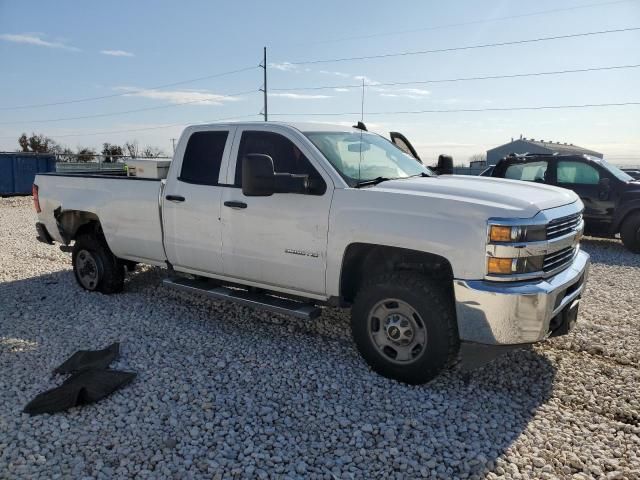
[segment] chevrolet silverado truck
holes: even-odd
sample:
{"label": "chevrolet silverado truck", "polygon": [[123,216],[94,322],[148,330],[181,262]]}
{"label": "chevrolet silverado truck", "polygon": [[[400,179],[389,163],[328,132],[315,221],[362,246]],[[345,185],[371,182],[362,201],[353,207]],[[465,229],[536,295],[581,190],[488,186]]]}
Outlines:
{"label": "chevrolet silverado truck", "polygon": [[71,252],[73,271],[81,288],[106,294],[123,291],[126,271],[137,263],[166,267],[170,273],[164,281],[166,286],[312,320],[322,313],[322,306],[351,307],[351,328],[356,347],[373,370],[385,376],[416,385],[427,382],[467,351],[527,345],[566,333],[574,326],[589,267],[589,255],[580,249],[583,204],[575,193],[556,187],[501,179],[438,175],[386,138],[355,127],[267,122],[195,125],[184,129],[165,178],[95,174],[50,173],[37,175],[33,189],[39,239]]}

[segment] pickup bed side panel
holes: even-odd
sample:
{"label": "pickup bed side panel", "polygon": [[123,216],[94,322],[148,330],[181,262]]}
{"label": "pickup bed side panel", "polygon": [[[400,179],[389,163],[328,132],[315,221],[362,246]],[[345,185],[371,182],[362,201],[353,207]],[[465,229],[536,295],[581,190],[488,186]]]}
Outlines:
{"label": "pickup bed side panel", "polygon": [[159,204],[160,181],[91,175],[72,175],[46,174],[37,176],[35,182],[39,187],[39,197],[42,211],[39,215],[39,219],[56,241],[63,242],[53,213],[58,207],[62,211],[75,210],[94,213],[98,217],[108,244],[113,253],[120,258],[164,266],[165,257],[162,241]]}

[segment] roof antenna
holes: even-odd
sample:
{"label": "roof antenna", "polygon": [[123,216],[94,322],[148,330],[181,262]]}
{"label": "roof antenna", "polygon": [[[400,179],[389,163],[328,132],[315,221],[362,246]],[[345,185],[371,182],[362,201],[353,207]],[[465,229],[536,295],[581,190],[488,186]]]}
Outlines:
{"label": "roof antenna", "polygon": [[362,78],[362,84],[361,105],[361,118],[353,128],[355,128],[359,129],[363,131],[368,131],[366,126],[364,123],[364,107],[365,85],[365,80],[366,79]]}
{"label": "roof antenna", "polygon": [[360,139],[359,146],[360,152],[358,166],[358,185],[361,181],[361,173],[362,151],[362,135],[363,131],[368,131],[363,121],[364,119],[364,106],[365,84],[365,80],[363,75],[362,81],[362,85],[361,108],[361,120],[357,123],[356,128],[360,129]]}

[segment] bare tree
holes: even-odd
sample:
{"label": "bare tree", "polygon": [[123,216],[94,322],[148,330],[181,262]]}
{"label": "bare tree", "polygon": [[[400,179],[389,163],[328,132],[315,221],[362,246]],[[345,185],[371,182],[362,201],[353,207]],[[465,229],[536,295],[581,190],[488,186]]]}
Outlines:
{"label": "bare tree", "polygon": [[123,150],[121,146],[112,144],[105,142],[103,144],[102,155],[104,155],[104,162],[116,162],[118,157],[123,156]]}
{"label": "bare tree", "polygon": [[131,158],[137,158],[139,155],[139,149],[138,144],[136,140],[132,140],[134,141],[127,141],[124,146],[128,154]]}
{"label": "bare tree", "polygon": [[57,153],[63,149],[52,139],[42,134],[37,134],[33,133],[28,137],[25,132],[19,137],[18,142],[23,152],[46,153]]}
{"label": "bare tree", "polygon": [[151,146],[146,146],[142,152],[141,157],[146,158],[156,158],[164,156],[166,156],[166,153],[161,149],[157,147]]}
{"label": "bare tree", "polygon": [[96,151],[90,148],[86,148],[78,147],[78,153],[77,151],[76,161],[79,162],[88,162],[92,160],[96,154]]}
{"label": "bare tree", "polygon": [[71,162],[75,160],[75,155],[71,149],[67,147],[63,147],[58,153],[57,151],[57,160],[60,162]]}

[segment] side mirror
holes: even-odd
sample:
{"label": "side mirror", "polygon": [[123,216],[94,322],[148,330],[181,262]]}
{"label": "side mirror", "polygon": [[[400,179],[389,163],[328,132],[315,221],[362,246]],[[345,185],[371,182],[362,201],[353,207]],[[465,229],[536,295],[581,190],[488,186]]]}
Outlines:
{"label": "side mirror", "polygon": [[453,158],[448,155],[439,155],[438,162],[436,170],[439,175],[449,175],[453,174]]}
{"label": "side mirror", "polygon": [[242,158],[242,191],[245,196],[271,196],[275,191],[275,175],[273,161],[269,155],[259,154],[248,154]]}
{"label": "side mirror", "polygon": [[598,183],[599,187],[598,197],[599,199],[604,201],[609,200],[610,192],[610,179],[608,178],[601,178]]}
{"label": "side mirror", "polygon": [[303,194],[308,192],[311,186],[308,175],[302,175],[286,173],[275,173],[274,169],[273,160],[269,155],[261,154],[248,154],[242,158],[242,191],[245,196],[270,196],[276,193],[298,193]]}

